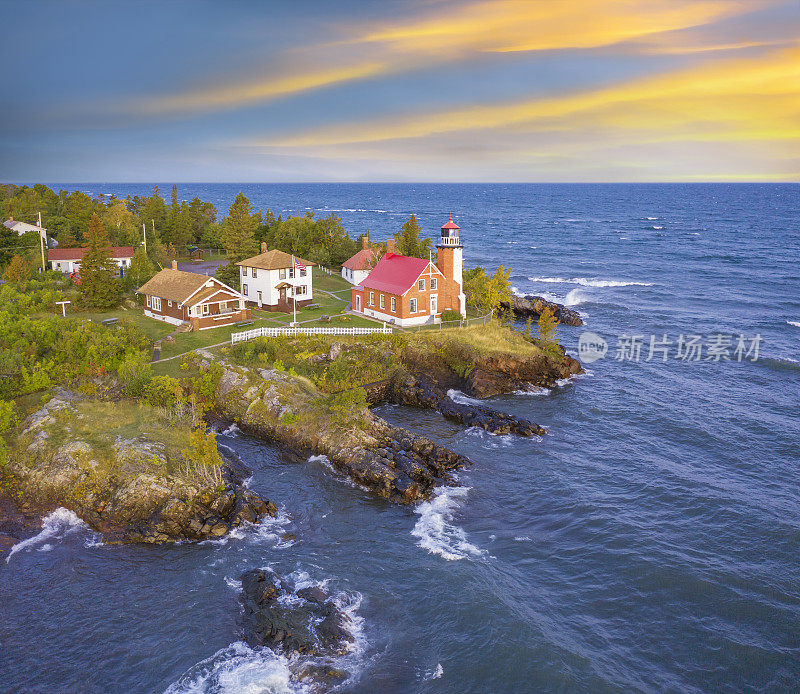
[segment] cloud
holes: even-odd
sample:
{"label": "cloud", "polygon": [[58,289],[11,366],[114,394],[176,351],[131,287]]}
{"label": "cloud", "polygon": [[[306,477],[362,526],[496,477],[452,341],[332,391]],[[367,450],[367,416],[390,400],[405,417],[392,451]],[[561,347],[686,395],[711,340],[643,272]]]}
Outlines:
{"label": "cloud", "polygon": [[[404,72],[445,62],[477,59],[488,54],[605,47],[623,42],[635,42],[753,11],[770,4],[775,0],[583,0],[555,2],[532,2],[528,0],[493,0],[462,5],[448,5],[424,16],[354,28],[346,39],[332,43],[306,45],[282,55],[275,65],[264,65],[263,72],[277,75],[233,79],[160,95],[137,97],[115,108],[125,113],[152,116],[200,113],[236,108],[335,85]],[[300,68],[286,67],[299,62],[305,65]]]}
{"label": "cloud", "polygon": [[251,143],[288,147],[326,146],[436,136],[446,133],[521,127],[536,125],[574,129],[601,121],[608,126],[624,129],[648,129],[669,135],[669,129],[693,123],[705,123],[720,136],[719,129],[748,130],[762,137],[791,139],[795,137],[800,109],[800,48],[794,45],[791,49],[773,52],[756,58],[722,60],[663,74],[625,82],[608,87],[549,97],[494,104],[478,104],[416,116],[355,123],[313,131],[275,140],[255,141]]}

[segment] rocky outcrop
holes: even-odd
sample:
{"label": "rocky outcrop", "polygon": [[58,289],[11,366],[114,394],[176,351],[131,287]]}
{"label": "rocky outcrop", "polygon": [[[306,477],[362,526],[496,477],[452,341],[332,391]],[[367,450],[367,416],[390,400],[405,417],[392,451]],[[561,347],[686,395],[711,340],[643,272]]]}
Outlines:
{"label": "rocky outcrop", "polygon": [[450,472],[469,463],[467,459],[423,437],[389,424],[362,405],[347,414],[347,420],[327,408],[326,397],[300,380],[273,369],[254,370],[226,365],[217,389],[217,413],[223,420],[234,421],[245,432],[271,441],[296,453],[324,455],[335,469],[375,494],[398,503],[411,503],[428,498],[436,485],[452,481]]}
{"label": "rocky outcrop", "polygon": [[184,540],[199,540],[224,536],[231,528],[246,522],[254,522],[265,514],[276,515],[276,506],[242,485],[242,478],[229,465],[202,475],[191,468],[189,462],[172,454],[164,440],[151,439],[144,435],[107,442],[82,433],[79,405],[66,399],[55,398],[24,421],[15,446],[10,454],[9,469],[22,508],[44,511],[60,506],[70,509],[111,542],[163,543]]}
{"label": "rocky outcrop", "polygon": [[334,656],[344,654],[353,640],[352,632],[348,628],[352,620],[336,603],[331,595],[316,585],[298,589],[285,579],[263,569],[253,569],[241,575],[242,590],[240,597],[242,608],[242,638],[252,647],[268,647],[281,650],[287,655],[293,654]]}
{"label": "rocky outcrop", "polygon": [[545,429],[530,421],[480,405],[458,403],[424,377],[409,374],[402,378],[395,379],[390,396],[392,401],[399,404],[435,409],[445,417],[468,426],[478,427],[495,434],[506,434],[511,433],[524,436],[544,435]]}
{"label": "rocky outcrop", "polygon": [[564,305],[549,301],[540,296],[532,295],[527,295],[523,297],[514,296],[511,302],[501,302],[500,306],[502,310],[511,310],[518,318],[537,320],[545,309],[550,309],[557,322],[572,326],[581,326],[583,322],[578,312],[568,308]]}

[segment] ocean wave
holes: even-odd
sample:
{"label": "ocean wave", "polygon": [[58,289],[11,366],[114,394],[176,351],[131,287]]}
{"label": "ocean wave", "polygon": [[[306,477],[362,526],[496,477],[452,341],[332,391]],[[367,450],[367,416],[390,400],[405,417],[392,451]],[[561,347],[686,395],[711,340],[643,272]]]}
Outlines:
{"label": "ocean wave", "polygon": [[665,228],[662,226],[652,226],[651,228],[654,230],[661,230]]}
{"label": "ocean wave", "polygon": [[464,530],[453,523],[453,517],[471,488],[467,487],[454,487],[444,486],[435,488],[433,499],[419,504],[414,512],[421,516],[410,533],[418,539],[417,545],[431,553],[439,556],[448,561],[453,561],[480,557],[485,553],[468,541]]}
{"label": "ocean wave", "polygon": [[647,217],[647,220],[653,221],[658,219],[658,217]]}
{"label": "ocean wave", "polygon": [[611,287],[642,286],[653,286],[652,282],[646,282],[627,280],[608,280],[595,278],[577,277],[573,278],[553,277],[528,277],[528,280],[535,282],[549,283],[576,284],[587,287],[596,287],[600,288]]}
{"label": "ocean wave", "polygon": [[42,530],[36,535],[13,545],[6,559],[7,564],[15,553],[38,546],[38,551],[50,551],[53,547],[53,541],[61,540],[77,531],[86,531],[90,536],[85,543],[87,547],[100,545],[99,535],[93,532],[86,523],[79,518],[75,513],[63,507],[59,507],[42,519]]}
{"label": "ocean wave", "polygon": [[222,435],[230,438],[234,438],[238,436],[242,433],[240,429],[237,424],[233,421],[228,427],[218,433]]}
{"label": "ocean wave", "polygon": [[285,526],[291,522],[291,517],[284,508],[278,510],[277,517],[266,515],[256,523],[246,522],[230,531],[226,536],[220,538],[204,540],[198,545],[214,545],[223,546],[232,540],[245,540],[260,544],[268,544],[277,549],[289,547],[295,544],[293,540],[285,541],[281,539],[285,533]]}
{"label": "ocean wave", "polygon": [[478,438],[491,449],[502,448],[511,446],[519,438],[511,434],[497,434],[476,426],[465,429],[464,434],[468,436]]}
{"label": "ocean wave", "polygon": [[323,455],[313,455],[308,458],[308,462],[316,462],[321,464],[333,474],[333,476],[350,486],[365,492],[371,493],[371,490],[364,486],[357,483],[349,477],[337,470],[332,464],[327,456]]}
{"label": "ocean wave", "polygon": [[484,405],[484,403],[477,399],[468,396],[461,391],[456,389],[449,389],[447,392],[448,397],[455,402],[460,404],[475,405]]}
{"label": "ocean wave", "polygon": [[538,396],[549,395],[551,392],[551,390],[545,387],[535,386],[530,386],[524,390],[518,390],[513,392],[514,395],[527,396]]}
{"label": "ocean wave", "polygon": [[800,321],[794,321],[786,320],[787,324],[797,327],[800,327]]}

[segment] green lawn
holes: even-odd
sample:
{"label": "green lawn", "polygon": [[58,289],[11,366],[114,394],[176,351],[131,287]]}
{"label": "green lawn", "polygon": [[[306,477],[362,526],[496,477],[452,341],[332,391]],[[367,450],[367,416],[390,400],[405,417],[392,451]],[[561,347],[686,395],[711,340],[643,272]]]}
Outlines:
{"label": "green lawn", "polygon": [[[342,278],[340,274],[335,274],[329,275],[320,271],[319,269],[315,269],[313,275],[313,286],[315,297],[317,299],[317,290],[332,292],[349,292],[352,285]],[[347,300],[349,301],[349,295]]]}
{"label": "green lawn", "polygon": [[176,328],[167,323],[150,318],[144,315],[142,307],[140,307],[135,309],[120,308],[103,312],[76,312],[71,315],[76,317],[88,319],[99,323],[108,318],[125,318],[129,319],[141,329],[151,341],[155,341],[162,338],[172,332]]}

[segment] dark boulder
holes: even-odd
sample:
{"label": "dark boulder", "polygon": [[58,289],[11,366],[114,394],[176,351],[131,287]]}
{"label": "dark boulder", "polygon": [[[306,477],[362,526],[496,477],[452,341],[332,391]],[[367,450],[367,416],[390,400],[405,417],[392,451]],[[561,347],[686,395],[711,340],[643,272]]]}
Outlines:
{"label": "dark boulder", "polygon": [[518,318],[538,320],[542,312],[549,308],[557,322],[567,325],[576,326],[584,325],[578,312],[561,304],[549,301],[540,296],[532,295],[527,295],[523,297],[514,296],[511,302],[501,302],[500,306],[502,310],[511,310]]}
{"label": "dark boulder", "polygon": [[330,656],[343,654],[354,639],[349,629],[350,618],[325,591],[318,587],[308,587],[297,590],[285,579],[262,569],[253,569],[241,576],[242,592],[239,599],[243,606],[242,621],[242,634],[245,641],[252,647],[266,646],[281,650],[288,655],[295,653]]}

